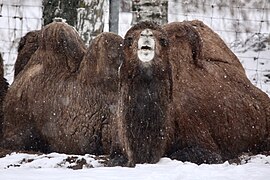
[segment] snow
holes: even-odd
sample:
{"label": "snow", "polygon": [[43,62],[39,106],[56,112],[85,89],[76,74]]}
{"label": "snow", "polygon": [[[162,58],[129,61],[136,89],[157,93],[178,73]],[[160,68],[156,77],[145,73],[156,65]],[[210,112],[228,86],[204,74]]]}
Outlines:
{"label": "snow", "polygon": [[[111,167],[103,167],[103,161],[94,156],[88,155],[79,156],[54,153],[41,155],[18,153],[13,153],[0,159],[0,179],[3,180],[49,180],[57,180],[62,179],[67,180],[71,179],[90,180],[104,180],[108,179],[127,180],[139,179],[148,180],[197,180],[217,180],[266,180],[270,179],[270,156],[259,155],[243,158],[241,165],[231,164],[227,163],[211,165],[204,164],[200,165],[163,158],[156,164],[137,164],[135,168]],[[1,37],[0,41],[2,45],[0,49],[4,59],[7,71],[6,76],[11,83],[12,81],[13,67],[10,66],[14,61],[16,57],[16,47],[20,37],[30,30],[40,29],[41,25],[41,1],[37,0],[26,1],[17,1],[27,6],[17,11],[18,7],[12,9],[10,0],[1,1],[4,5],[0,14],[4,16],[0,18]],[[225,10],[217,11],[217,8],[205,12],[197,10],[188,5],[185,9],[174,1],[170,1],[169,6],[169,22],[195,19],[199,19],[203,21],[217,32],[229,45],[235,41],[235,30],[233,26],[231,13]],[[270,48],[257,52],[254,49],[232,48],[242,63],[250,80],[259,88],[266,92],[270,95],[270,81],[265,75],[270,73]],[[243,10],[253,19],[247,24],[243,24],[243,18],[237,8],[235,11],[240,20],[240,24],[238,28],[252,32],[260,30],[261,33],[269,33],[269,27],[259,23],[263,19],[268,19],[270,13],[266,11],[259,11],[247,8]],[[119,34],[123,37],[130,26],[132,15],[131,13],[121,13],[120,18]],[[76,168],[76,162],[70,162],[66,160],[71,157],[75,157],[75,161],[85,159],[84,169],[74,170],[70,167]],[[240,34],[237,40],[242,41],[251,35],[251,32],[246,34]],[[15,16],[25,17],[25,20],[21,21],[15,18],[7,20],[7,16]],[[105,30],[108,29],[108,17],[105,21]],[[7,26],[11,29],[18,29],[21,31],[12,31],[6,28]],[[13,51],[8,52],[11,46]],[[188,9],[189,13],[184,12]]]}
{"label": "snow", "polygon": [[270,96],[270,76],[268,79],[265,75],[270,74],[270,58],[269,60],[270,54],[270,49],[267,50],[263,51],[259,51],[259,55],[258,53],[251,50],[244,52],[235,51],[235,53],[238,57],[243,66],[250,81],[256,86],[268,94],[269,98]]}
{"label": "snow", "polygon": [[80,178],[80,180],[111,180],[115,179],[120,180],[135,180],[139,179],[148,180],[197,180],[217,180],[215,179],[224,180],[266,180],[270,178],[270,156],[259,155],[253,156],[247,156],[243,157],[242,164],[240,165],[226,163],[220,164],[209,165],[207,164],[197,165],[192,163],[173,160],[167,158],[163,158],[156,164],[137,164],[135,168],[117,167],[103,167],[103,163],[99,160],[95,160],[94,156],[86,155],[76,157],[79,159],[85,158],[88,165],[78,170],[73,170],[67,167],[73,164],[65,161],[67,157],[73,157],[76,155],[69,155],[54,153],[46,155],[41,155],[18,153],[13,153],[2,158],[0,158],[0,179],[5,180],[38,180],[51,180],[58,179],[72,180]]}

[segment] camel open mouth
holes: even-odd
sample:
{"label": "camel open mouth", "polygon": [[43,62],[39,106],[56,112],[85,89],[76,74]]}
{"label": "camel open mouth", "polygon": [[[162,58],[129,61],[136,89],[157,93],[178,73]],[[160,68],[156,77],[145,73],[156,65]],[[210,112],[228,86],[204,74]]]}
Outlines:
{"label": "camel open mouth", "polygon": [[144,51],[148,50],[152,50],[152,48],[148,46],[143,46],[142,45],[141,50],[146,50]]}
{"label": "camel open mouth", "polygon": [[137,52],[139,60],[141,60],[143,62],[151,62],[149,61],[153,60],[155,53],[155,39],[154,39],[152,31],[150,29],[146,29],[141,32],[140,37],[138,41],[138,50]]}

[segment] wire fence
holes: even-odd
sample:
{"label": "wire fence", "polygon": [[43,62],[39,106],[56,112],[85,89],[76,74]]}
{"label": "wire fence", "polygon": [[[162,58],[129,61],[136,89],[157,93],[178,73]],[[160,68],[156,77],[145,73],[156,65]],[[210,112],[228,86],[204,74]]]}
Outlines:
{"label": "wire fence", "polygon": [[36,0],[0,0],[0,45],[1,43],[0,50],[4,61],[5,73],[7,79],[11,82],[13,78],[13,73],[14,69],[13,68],[14,64],[17,54],[17,48],[20,38],[28,32],[33,30],[40,29],[42,25],[43,20],[42,19],[42,1]]}
{"label": "wire fence", "polygon": [[[221,36],[221,37],[239,58],[243,65],[250,80],[257,86],[266,92],[270,95],[270,18],[270,5],[269,0],[240,0],[236,1],[214,0],[169,0],[168,7],[168,22],[198,19],[201,20]],[[17,54],[17,46],[20,38],[28,32],[34,30],[39,29],[43,26],[42,10],[43,12],[42,0],[0,0],[0,51],[4,60],[6,76],[11,83],[13,76],[13,67]],[[120,12],[119,27],[119,35],[124,36],[125,32],[130,28],[132,19],[132,12]],[[109,30],[108,13],[109,9],[105,9],[105,31]]]}

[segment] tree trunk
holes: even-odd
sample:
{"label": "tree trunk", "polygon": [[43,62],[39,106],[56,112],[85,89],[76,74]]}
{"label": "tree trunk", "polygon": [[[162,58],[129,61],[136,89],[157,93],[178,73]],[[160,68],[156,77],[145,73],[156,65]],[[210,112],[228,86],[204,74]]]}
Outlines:
{"label": "tree trunk", "polygon": [[164,24],[166,24],[168,21],[168,0],[132,0],[132,7],[133,15],[132,24],[135,24],[141,21],[153,21],[161,25]]}
{"label": "tree trunk", "polygon": [[91,0],[86,2],[86,0],[85,1],[85,3],[81,4],[81,6],[78,10],[78,21],[76,27],[80,35],[86,44],[87,44],[99,34],[104,31],[104,21],[105,23],[104,11],[106,8],[106,0]]}
{"label": "tree trunk", "polygon": [[55,18],[61,18],[65,20],[69,25],[74,26],[76,25],[77,19],[77,8],[78,8],[81,1],[84,1],[82,0],[43,0],[43,5],[44,9],[43,11],[44,25],[46,25],[54,21]]}
{"label": "tree trunk", "polygon": [[54,21],[63,21],[56,18],[61,18],[70,25],[75,27],[86,44],[87,44],[95,37],[104,30],[104,18],[105,0],[49,0],[43,0],[43,5],[44,9],[43,14],[44,21],[44,25],[48,24]]}
{"label": "tree trunk", "polygon": [[119,0],[110,0],[110,9],[109,24],[109,31],[118,34],[119,17],[119,10],[120,4]]}

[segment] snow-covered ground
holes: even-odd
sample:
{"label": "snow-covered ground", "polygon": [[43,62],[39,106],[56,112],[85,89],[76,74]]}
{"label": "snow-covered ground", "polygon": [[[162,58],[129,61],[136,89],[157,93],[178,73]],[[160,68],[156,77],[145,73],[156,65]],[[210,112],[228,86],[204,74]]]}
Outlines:
{"label": "snow-covered ground", "polygon": [[[12,154],[0,159],[0,180],[62,180],[60,179],[68,180],[80,179],[81,180],[163,180],[240,180],[270,180],[270,156],[261,155],[244,157],[240,164],[240,165],[226,163],[211,165],[206,164],[198,165],[192,163],[173,160],[167,158],[163,158],[156,164],[137,164],[135,168],[111,167],[103,167],[102,161],[95,159],[95,157],[89,155],[79,156],[60,154],[54,153],[46,155],[41,155],[19,154],[14,153]],[[66,159],[74,159],[74,156],[76,160],[80,160],[84,159],[86,163],[82,169],[74,170],[70,168],[75,164]]]}

